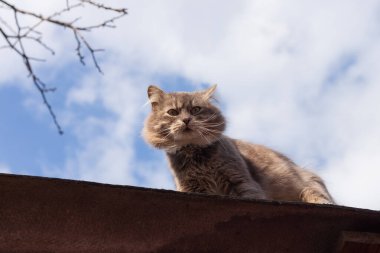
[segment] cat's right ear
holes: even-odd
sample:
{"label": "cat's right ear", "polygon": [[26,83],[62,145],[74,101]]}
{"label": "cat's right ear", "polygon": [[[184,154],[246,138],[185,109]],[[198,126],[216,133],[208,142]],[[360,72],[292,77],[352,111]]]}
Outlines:
{"label": "cat's right ear", "polygon": [[162,100],[164,96],[165,92],[161,90],[161,89],[156,86],[152,85],[150,85],[147,90],[148,97],[151,104],[153,110],[156,110],[159,104]]}
{"label": "cat's right ear", "polygon": [[210,88],[209,88],[201,93],[203,93],[203,98],[206,100],[208,100],[213,97],[214,94],[217,87],[217,84],[212,85]]}

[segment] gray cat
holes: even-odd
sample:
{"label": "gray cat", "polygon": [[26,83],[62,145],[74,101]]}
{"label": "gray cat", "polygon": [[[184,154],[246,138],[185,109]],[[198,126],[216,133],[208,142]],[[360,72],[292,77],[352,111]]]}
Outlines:
{"label": "gray cat", "polygon": [[213,103],[212,97],[216,87],[215,85],[205,91],[166,93],[156,86],[148,86],[148,97],[153,108],[145,123],[143,134],[146,141],[157,148],[165,150],[175,179],[176,188],[180,191],[235,196],[247,198],[298,201],[330,204],[334,203],[321,178],[311,172],[300,167],[283,155],[266,147],[227,137],[223,134],[226,122],[220,111]]}

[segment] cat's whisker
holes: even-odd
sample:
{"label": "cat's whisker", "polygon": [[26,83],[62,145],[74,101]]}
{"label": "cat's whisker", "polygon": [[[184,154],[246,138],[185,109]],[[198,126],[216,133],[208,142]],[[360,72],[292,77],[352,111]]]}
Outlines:
{"label": "cat's whisker", "polygon": [[209,117],[203,120],[196,120],[203,123],[204,123],[216,118],[217,116],[217,114],[215,113],[213,114]]}
{"label": "cat's whisker", "polygon": [[211,124],[219,124],[217,123],[206,123],[202,122],[204,123],[194,120],[192,123],[192,125],[202,126],[204,126],[202,127],[207,126]]}
{"label": "cat's whisker", "polygon": [[[170,129],[168,128],[164,128],[166,129],[163,129],[157,132],[158,134],[164,138],[168,136],[169,134],[170,136]],[[165,136],[162,136],[163,135]]]}
{"label": "cat's whisker", "polygon": [[223,124],[225,123],[219,123],[221,124],[217,123],[203,124],[205,123],[201,124],[192,124],[195,125],[203,127],[210,128],[208,127],[215,128],[221,126],[225,125]]}
{"label": "cat's whisker", "polygon": [[158,133],[162,133],[168,131],[170,131],[169,128],[164,128],[166,129],[159,130]]}
{"label": "cat's whisker", "polygon": [[203,124],[207,125],[223,125],[226,123],[222,122],[207,122]]}
{"label": "cat's whisker", "polygon": [[205,122],[211,119],[214,119],[217,115],[218,114],[214,113],[213,114],[208,117],[209,118],[203,119],[198,119],[198,121]]}
{"label": "cat's whisker", "polygon": [[199,128],[197,131],[202,138],[206,141],[206,144],[210,144],[211,143],[207,138],[202,132]]}
{"label": "cat's whisker", "polygon": [[164,135],[160,135],[161,138],[166,139],[170,136],[171,133],[169,132]]}
{"label": "cat's whisker", "polygon": [[170,135],[170,129],[169,128],[165,128],[163,129],[162,129],[158,131],[157,132],[158,135],[162,136],[163,133],[166,137],[169,133]]}
{"label": "cat's whisker", "polygon": [[200,129],[205,136],[210,136],[212,140],[213,139],[212,143],[213,142],[220,140],[220,139],[224,137],[221,134],[223,133],[220,131],[215,131],[207,128],[201,127],[200,128]]}
{"label": "cat's whisker", "polygon": [[204,127],[202,126],[197,127],[211,133],[219,134],[222,132],[219,130],[213,129]]}
{"label": "cat's whisker", "polygon": [[217,132],[204,127],[199,126],[197,129],[201,130],[204,134],[215,133],[216,135]]}
{"label": "cat's whisker", "polygon": [[176,133],[177,133],[184,127],[181,125],[177,125],[179,124],[172,126],[171,128],[171,132]]}
{"label": "cat's whisker", "polygon": [[165,139],[168,140],[168,138],[171,134],[170,130],[165,136],[163,136],[161,137]]}
{"label": "cat's whisker", "polygon": [[224,140],[223,137],[219,137],[216,141],[220,143],[223,149],[227,152],[228,152],[228,150],[223,140]]}
{"label": "cat's whisker", "polygon": [[203,123],[196,120],[193,122],[193,126],[194,125],[205,127],[216,127],[225,125],[225,123],[223,122],[218,123],[206,122],[208,123],[204,122]]}
{"label": "cat's whisker", "polygon": [[[221,135],[218,139],[217,137],[215,141],[218,141],[221,145],[224,150],[227,151],[227,149],[225,145],[222,141],[222,137]],[[213,138],[218,136],[216,135],[215,134],[211,132],[207,132],[208,135],[211,135],[212,139]]]}
{"label": "cat's whisker", "polygon": [[209,129],[216,130],[221,126],[223,126],[223,124],[221,125],[203,125],[202,127]]}

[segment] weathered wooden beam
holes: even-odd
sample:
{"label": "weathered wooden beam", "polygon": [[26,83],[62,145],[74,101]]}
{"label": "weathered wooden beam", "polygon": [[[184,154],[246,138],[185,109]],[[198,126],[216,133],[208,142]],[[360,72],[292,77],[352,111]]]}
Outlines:
{"label": "weathered wooden beam", "polygon": [[380,234],[361,232],[344,231],[341,236],[337,252],[342,253],[380,253]]}
{"label": "weathered wooden beam", "polygon": [[342,231],[359,231],[373,233],[380,233],[380,212],[338,206],[266,201],[242,200],[224,197],[181,193],[165,190],[149,189],[127,186],[121,186],[66,180],[1,174],[0,179],[0,252],[272,252],[334,252]]}

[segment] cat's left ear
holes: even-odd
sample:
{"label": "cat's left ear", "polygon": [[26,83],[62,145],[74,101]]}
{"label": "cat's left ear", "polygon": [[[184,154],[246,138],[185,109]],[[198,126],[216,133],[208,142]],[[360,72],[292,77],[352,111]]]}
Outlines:
{"label": "cat's left ear", "polygon": [[217,87],[217,84],[215,84],[213,85],[209,88],[206,90],[201,93],[203,93],[203,97],[205,100],[209,100],[212,96],[213,98],[213,94],[214,94]]}
{"label": "cat's left ear", "polygon": [[150,102],[151,102],[152,107],[153,111],[154,109],[155,111],[159,104],[162,100],[165,94],[165,92],[156,86],[152,85],[150,85],[147,90],[148,97]]}

